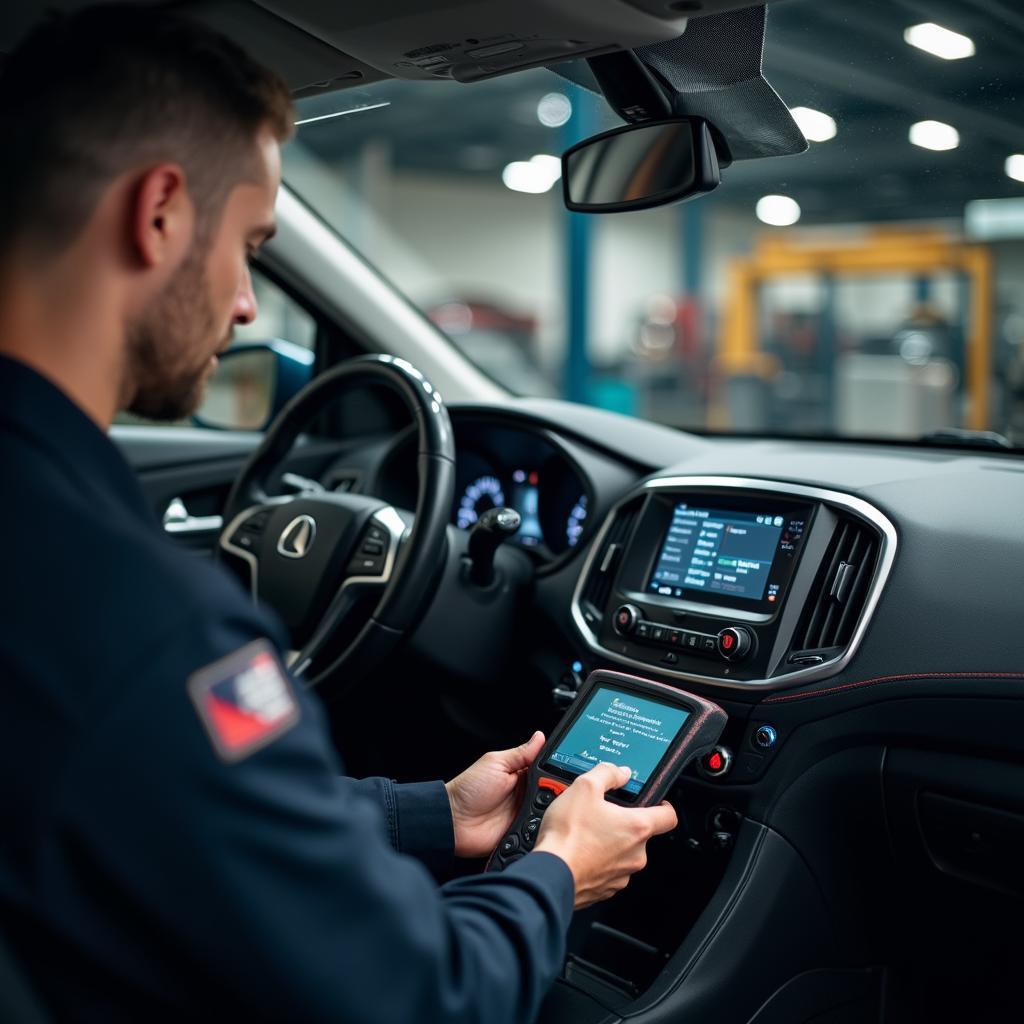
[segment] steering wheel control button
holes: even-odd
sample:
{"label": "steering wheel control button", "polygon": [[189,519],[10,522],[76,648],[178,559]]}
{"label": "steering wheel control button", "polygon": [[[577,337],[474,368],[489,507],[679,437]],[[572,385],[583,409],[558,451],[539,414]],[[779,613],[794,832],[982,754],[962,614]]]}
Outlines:
{"label": "steering wheel control button", "polygon": [[380,542],[367,540],[360,549],[361,553],[372,556],[381,555],[384,553],[384,545]]}
{"label": "steering wheel control button", "polygon": [[699,772],[706,778],[719,778],[727,774],[731,768],[733,759],[731,751],[727,748],[722,746],[717,746],[702,757],[698,763]]}
{"label": "steering wheel control button", "polygon": [[633,605],[629,604],[625,604],[616,609],[613,620],[614,629],[619,634],[623,636],[627,636],[631,634],[641,619],[641,612]]}
{"label": "steering wheel control button", "polygon": [[754,746],[762,750],[770,750],[775,747],[778,739],[778,734],[776,729],[772,725],[765,724],[757,728],[753,735],[753,742]]}
{"label": "steering wheel control button", "polygon": [[260,510],[247,518],[237,527],[229,542],[247,551],[255,550],[258,545],[271,514],[271,510]]}
{"label": "steering wheel control button", "polygon": [[513,854],[519,850],[520,844],[518,835],[513,833],[506,836],[502,841],[499,847],[499,851],[502,857],[506,858]]}
{"label": "steering wheel control button", "polygon": [[717,651],[726,661],[737,661],[746,657],[750,652],[753,644],[750,632],[743,627],[727,627],[718,634],[717,641]]}
{"label": "steering wheel control button", "polygon": [[378,576],[382,574],[384,569],[384,559],[382,555],[377,557],[357,555],[350,563],[348,567],[348,572],[355,575],[374,576]]}

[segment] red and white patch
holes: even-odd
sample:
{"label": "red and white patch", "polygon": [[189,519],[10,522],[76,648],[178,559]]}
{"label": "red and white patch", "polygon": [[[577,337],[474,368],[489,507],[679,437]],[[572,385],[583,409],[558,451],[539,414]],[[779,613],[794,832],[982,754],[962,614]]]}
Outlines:
{"label": "red and white patch", "polygon": [[188,691],[217,752],[225,761],[234,762],[244,759],[286,732],[300,719],[300,709],[291,684],[270,643],[260,639],[196,672],[188,680]]}

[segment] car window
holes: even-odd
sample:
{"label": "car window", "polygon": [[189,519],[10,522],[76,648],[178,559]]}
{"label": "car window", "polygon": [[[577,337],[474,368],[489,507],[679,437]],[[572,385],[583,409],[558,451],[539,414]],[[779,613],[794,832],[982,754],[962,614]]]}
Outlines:
{"label": "car window", "polygon": [[[254,265],[251,269],[253,290],[257,303],[257,317],[251,324],[234,326],[232,347],[250,345],[257,342],[286,342],[310,353],[315,349],[317,334],[317,321],[306,309]],[[265,393],[272,387],[272,378],[266,371],[270,363],[262,363],[253,368],[254,372],[232,372],[232,365],[218,369],[209,381],[204,406],[212,409],[231,408],[237,417],[239,409],[251,408],[255,410],[254,422],[263,422],[263,412],[270,403]],[[118,413],[114,424],[153,425],[150,421],[125,413]],[[171,425],[178,426],[195,426],[190,418]]]}
{"label": "car window", "polygon": [[420,307],[470,359],[515,392],[564,396],[689,429],[907,438],[950,427],[995,430],[1024,445],[1024,298],[1018,275],[1024,260],[1024,139],[1014,105],[1024,77],[1012,27],[1002,23],[998,5],[939,4],[929,19],[914,6],[871,0],[849,6],[794,0],[770,7],[763,69],[809,140],[803,155],[736,162],[710,196],[674,207],[606,216],[569,215],[562,205],[556,157],[575,141],[619,123],[603,100],[545,68],[472,84],[392,81],[300,101],[298,137],[285,154],[289,184]]}

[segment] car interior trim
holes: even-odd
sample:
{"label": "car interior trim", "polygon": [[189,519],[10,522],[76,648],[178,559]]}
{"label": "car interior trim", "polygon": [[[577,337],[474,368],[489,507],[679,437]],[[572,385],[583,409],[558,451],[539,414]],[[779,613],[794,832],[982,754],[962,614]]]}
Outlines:
{"label": "car interior trim", "polygon": [[998,679],[1019,681],[1024,680],[1024,672],[1012,672],[996,671],[990,672],[974,671],[962,672],[925,672],[880,676],[869,679],[799,693],[774,695],[765,699],[763,703],[768,704],[798,701],[804,699],[832,695],[850,690],[892,682],[905,682],[943,680]]}

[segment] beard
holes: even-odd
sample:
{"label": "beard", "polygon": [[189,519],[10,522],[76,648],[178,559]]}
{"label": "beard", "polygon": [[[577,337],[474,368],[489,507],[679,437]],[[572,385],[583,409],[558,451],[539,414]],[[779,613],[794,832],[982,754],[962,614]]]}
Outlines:
{"label": "beard", "polygon": [[127,327],[127,379],[136,390],[127,410],[131,413],[150,420],[173,421],[189,417],[201,404],[213,354],[212,340],[215,328],[215,317],[205,280],[205,254],[197,244],[175,273],[164,290],[145,313]]}

